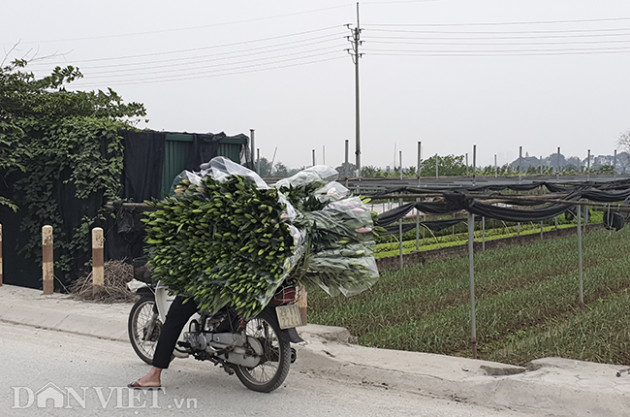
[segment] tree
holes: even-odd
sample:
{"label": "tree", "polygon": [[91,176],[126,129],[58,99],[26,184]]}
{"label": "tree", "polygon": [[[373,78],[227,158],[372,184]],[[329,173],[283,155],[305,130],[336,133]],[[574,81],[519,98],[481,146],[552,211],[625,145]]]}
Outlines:
{"label": "tree", "polygon": [[627,130],[627,131],[620,134],[618,138],[617,143],[618,147],[624,152],[630,153],[630,130]]}
{"label": "tree", "polygon": [[[0,197],[0,204],[20,210],[21,230],[31,238],[21,251],[34,255],[39,246],[38,232],[43,224],[51,224],[56,230],[55,245],[60,260],[55,264],[63,270],[70,270],[74,259],[79,259],[88,249],[90,228],[99,221],[104,217],[103,200],[117,198],[122,188],[121,177],[123,162],[123,146],[121,130],[132,128],[146,113],[144,106],[138,103],[124,103],[121,97],[111,89],[104,91],[67,91],[66,86],[83,75],[73,66],[55,68],[48,76],[38,78],[26,70],[27,60],[17,60],[0,68],[0,167],[3,189],[9,192]],[[77,224],[69,224],[61,201],[69,195],[74,199],[73,204],[80,207],[85,217]],[[19,191],[10,201],[8,195],[11,191],[6,188],[10,184]],[[89,207],[89,201],[98,201],[97,207]]]}
{"label": "tree", "polygon": [[284,178],[289,176],[288,170],[286,166],[281,162],[277,162],[274,166],[273,174],[275,177]]}
{"label": "tree", "polygon": [[438,175],[443,176],[462,176],[466,174],[466,167],[463,161],[464,161],[465,155],[449,155],[443,156],[435,155],[428,158],[422,162],[422,176],[435,176],[436,157],[437,158],[438,170]]}
{"label": "tree", "polygon": [[339,177],[342,178],[350,178],[355,176],[356,166],[355,164],[343,162],[340,166],[336,167],[337,172],[339,173]]}
{"label": "tree", "polygon": [[256,161],[256,171],[260,176],[264,178],[269,177],[271,176],[271,172],[272,168],[269,160],[267,160],[264,156]]}

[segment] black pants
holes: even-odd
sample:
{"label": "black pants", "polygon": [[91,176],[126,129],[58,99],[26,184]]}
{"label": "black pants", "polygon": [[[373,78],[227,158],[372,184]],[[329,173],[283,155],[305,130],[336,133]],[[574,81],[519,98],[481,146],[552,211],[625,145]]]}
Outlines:
{"label": "black pants", "polygon": [[186,324],[190,318],[197,310],[197,306],[194,300],[190,299],[185,303],[182,302],[187,298],[180,296],[176,296],[166,316],[156,347],[153,358],[153,366],[163,369],[168,368],[172,354],[180,334]]}

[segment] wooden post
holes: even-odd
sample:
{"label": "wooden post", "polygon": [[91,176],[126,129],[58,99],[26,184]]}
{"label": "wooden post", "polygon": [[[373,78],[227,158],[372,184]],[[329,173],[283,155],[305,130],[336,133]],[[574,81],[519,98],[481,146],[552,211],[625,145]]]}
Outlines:
{"label": "wooden post", "polygon": [[54,289],[54,272],[53,249],[53,228],[49,225],[42,226],[42,272],[43,294],[48,295],[53,293]]}
{"label": "wooden post", "polygon": [[0,286],[4,285],[3,284],[3,272],[2,253],[2,224],[0,224]]}
{"label": "wooden post", "polygon": [[92,273],[93,295],[95,295],[100,291],[101,291],[104,285],[104,244],[103,229],[97,227],[92,230],[92,254],[93,266]]}

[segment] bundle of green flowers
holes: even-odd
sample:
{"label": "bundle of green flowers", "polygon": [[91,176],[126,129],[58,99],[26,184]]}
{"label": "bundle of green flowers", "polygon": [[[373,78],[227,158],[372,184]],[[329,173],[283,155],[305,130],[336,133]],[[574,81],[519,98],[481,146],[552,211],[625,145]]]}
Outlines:
{"label": "bundle of green flowers", "polygon": [[[374,228],[371,213],[359,198],[347,197],[347,190],[339,184],[330,181],[330,170],[323,176],[321,170],[303,172],[270,188],[254,173],[224,158],[214,158],[200,173],[183,173],[173,195],[155,203],[155,210],[146,218],[147,251],[153,274],[175,293],[188,295],[196,300],[200,308],[211,313],[229,304],[245,317],[255,316],[266,306],[277,289],[287,280],[317,283],[332,296],[340,292],[349,296],[370,287],[378,278],[378,271],[369,247]],[[340,194],[329,191],[342,188]]]}

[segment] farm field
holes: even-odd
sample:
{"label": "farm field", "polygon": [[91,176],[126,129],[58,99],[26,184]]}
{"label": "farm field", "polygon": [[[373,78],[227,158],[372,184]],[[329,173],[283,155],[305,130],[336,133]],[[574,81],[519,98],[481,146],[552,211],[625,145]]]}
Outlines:
{"label": "farm field", "polygon": [[[410,253],[418,249],[423,250],[436,249],[466,244],[468,240],[467,223],[460,224],[435,233],[421,227],[421,231],[417,234],[415,229],[403,234],[403,253]],[[480,224],[477,224],[475,230],[475,241],[481,241],[484,237],[486,241],[495,240],[518,235],[539,234],[541,229],[541,223],[507,223],[489,219],[486,223],[485,237]],[[398,234],[379,236],[374,250],[376,258],[400,255],[400,246]],[[552,218],[543,223],[543,234],[557,229],[576,227],[576,219],[568,220],[563,216],[559,216],[557,226]],[[603,224],[603,212],[595,211],[590,214],[588,224]],[[407,222],[415,224],[414,221]]]}
{"label": "farm field", "polygon": [[[553,356],[605,363],[630,364],[630,241],[630,228],[610,232],[602,228],[584,233],[583,241],[584,310],[580,309],[577,236],[545,240],[539,243],[475,253],[476,313],[478,356],[483,359],[522,365],[534,359]],[[383,272],[380,281],[370,290],[351,298],[331,298],[320,290],[311,289],[309,293],[309,322],[347,327],[361,345],[471,357],[470,334],[470,295],[467,255],[457,258]]]}

